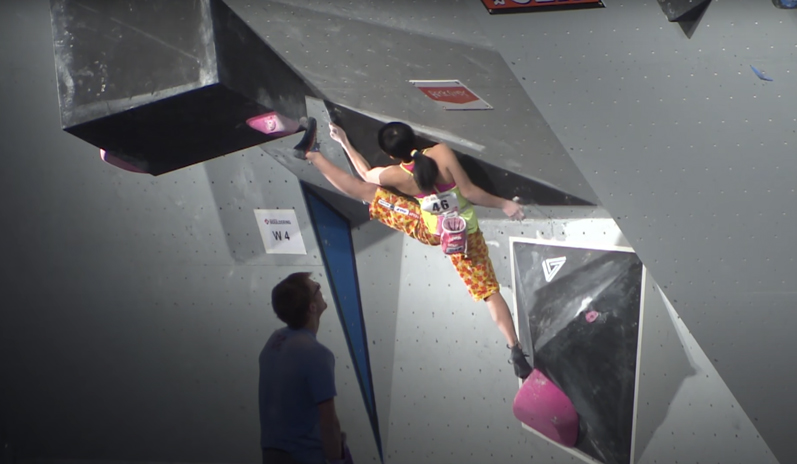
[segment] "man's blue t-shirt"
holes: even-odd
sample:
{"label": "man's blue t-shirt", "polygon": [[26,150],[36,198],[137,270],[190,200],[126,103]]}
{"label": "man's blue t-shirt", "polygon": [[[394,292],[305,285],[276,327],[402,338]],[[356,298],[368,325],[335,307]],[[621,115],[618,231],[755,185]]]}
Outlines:
{"label": "man's blue t-shirt", "polygon": [[260,354],[259,400],[261,429],[261,447],[266,448],[277,448],[288,452],[295,460],[308,464],[325,462],[320,431],[318,404],[336,396],[334,376],[335,360],[333,353],[319,342],[311,331],[304,329],[295,330],[285,327],[274,332]]}

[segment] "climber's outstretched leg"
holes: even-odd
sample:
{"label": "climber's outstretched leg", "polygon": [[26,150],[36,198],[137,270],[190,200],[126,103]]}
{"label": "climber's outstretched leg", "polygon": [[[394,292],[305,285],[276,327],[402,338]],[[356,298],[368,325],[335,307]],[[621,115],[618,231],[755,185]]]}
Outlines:
{"label": "climber's outstretched leg", "polygon": [[335,188],[350,197],[361,200],[368,204],[370,217],[378,220],[389,227],[404,233],[424,244],[435,246],[440,244],[439,237],[429,232],[422,219],[419,205],[416,201],[391,192],[378,185],[367,182],[346,172],[325,158],[316,145],[316,123],[314,118],[309,118],[302,121],[306,131],[305,135],[299,143],[294,148],[294,156],[301,159],[310,161]]}
{"label": "climber's outstretched leg", "polygon": [[327,159],[319,151],[311,151],[306,154],[306,159],[311,162],[332,185],[337,189],[348,196],[372,204],[379,186],[364,181],[346,172]]}
{"label": "climber's outstretched leg", "polygon": [[362,180],[346,172],[324,157],[319,151],[306,152],[306,159],[311,162],[334,187],[350,197],[361,200],[369,204],[369,211],[371,219],[376,219],[391,228],[404,233],[425,244],[435,246],[440,244],[439,237],[430,233],[421,219],[419,203],[407,198],[393,193],[377,185]]}

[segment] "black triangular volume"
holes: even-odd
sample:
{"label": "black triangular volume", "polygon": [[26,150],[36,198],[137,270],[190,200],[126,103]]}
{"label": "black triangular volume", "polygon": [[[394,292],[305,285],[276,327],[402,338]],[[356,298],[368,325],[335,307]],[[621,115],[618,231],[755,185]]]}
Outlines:
{"label": "black triangular volume", "polygon": [[698,20],[706,10],[712,0],[692,1],[694,0],[657,0],[662,10],[665,14],[670,22],[690,22]]}

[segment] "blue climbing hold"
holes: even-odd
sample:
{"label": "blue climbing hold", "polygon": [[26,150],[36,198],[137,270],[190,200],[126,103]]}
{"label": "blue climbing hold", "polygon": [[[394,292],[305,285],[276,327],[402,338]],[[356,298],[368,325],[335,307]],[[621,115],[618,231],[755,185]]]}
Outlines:
{"label": "blue climbing hold", "polygon": [[[768,81],[772,81],[774,80],[770,77],[766,76],[763,72],[759,70],[755,67],[751,65],[751,67],[755,74],[762,80]],[[797,0],[793,1],[797,2]]]}

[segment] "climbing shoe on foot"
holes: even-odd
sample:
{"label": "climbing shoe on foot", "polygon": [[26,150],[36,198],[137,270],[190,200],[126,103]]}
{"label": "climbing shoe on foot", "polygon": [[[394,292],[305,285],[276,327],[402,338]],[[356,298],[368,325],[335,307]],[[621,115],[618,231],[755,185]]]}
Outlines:
{"label": "climbing shoe on foot", "polygon": [[513,365],[515,374],[518,377],[525,380],[531,373],[533,369],[526,360],[527,355],[523,352],[519,343],[510,348],[511,350],[511,357],[509,361]]}
{"label": "climbing shoe on foot", "polygon": [[305,127],[305,133],[301,140],[294,148],[294,156],[299,159],[306,160],[306,156],[307,152],[316,149],[316,140],[317,124],[315,118],[312,117],[308,118],[302,117],[300,120],[300,127]]}

